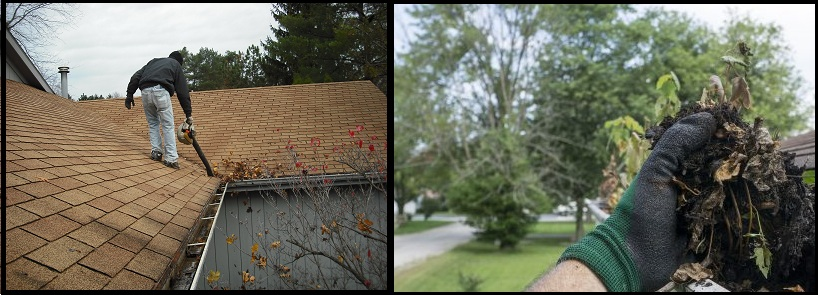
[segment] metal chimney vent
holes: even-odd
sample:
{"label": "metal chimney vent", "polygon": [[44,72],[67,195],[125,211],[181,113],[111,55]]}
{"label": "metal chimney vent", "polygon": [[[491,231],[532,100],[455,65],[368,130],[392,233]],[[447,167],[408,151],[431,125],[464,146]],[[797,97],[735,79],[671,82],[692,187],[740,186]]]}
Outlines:
{"label": "metal chimney vent", "polygon": [[67,86],[68,88],[67,81],[67,76],[69,67],[59,67],[59,73],[61,73],[61,95],[66,98],[69,98],[68,93]]}

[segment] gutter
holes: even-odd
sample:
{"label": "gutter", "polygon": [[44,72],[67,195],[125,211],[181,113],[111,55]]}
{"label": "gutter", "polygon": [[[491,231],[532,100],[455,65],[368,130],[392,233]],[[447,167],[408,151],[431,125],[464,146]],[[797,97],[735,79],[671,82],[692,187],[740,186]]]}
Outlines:
{"label": "gutter", "polygon": [[[209,205],[218,206],[216,212],[211,216],[205,216],[202,220],[206,219],[210,221],[209,229],[201,234],[208,237],[204,243],[193,243],[187,245],[187,249],[194,249],[186,252],[193,254],[191,259],[195,259],[195,271],[191,280],[185,282],[185,289],[190,290],[196,290],[196,286],[195,284],[199,279],[200,275],[203,271],[201,261],[202,258],[206,257],[209,247],[206,246],[211,243],[214,237],[212,233],[216,225],[215,220],[222,208],[221,203],[228,189],[224,189],[219,199],[218,203],[212,203]],[[228,182],[225,187],[230,184]]]}
{"label": "gutter", "polygon": [[[231,182],[226,185],[226,190],[236,191],[235,192],[268,190],[272,187],[279,189],[292,189],[297,187],[294,183],[299,183],[303,180],[302,176],[288,176],[290,177],[271,178],[244,180],[235,182]],[[367,173],[366,175],[356,174],[313,175],[307,176],[307,181],[318,181],[331,180],[330,186],[336,186],[353,185],[385,182],[385,179],[379,177],[378,173]]]}
{"label": "gutter", "polygon": [[[288,177],[246,180],[226,183],[222,188],[221,194],[215,193],[212,201],[200,216],[196,228],[192,233],[199,233],[189,237],[185,246],[186,259],[180,265],[185,269],[178,271],[170,290],[196,290],[196,283],[204,276],[209,275],[203,271],[202,259],[207,256],[210,249],[210,245],[214,237],[213,233],[216,225],[216,218],[221,210],[223,200],[227,192],[258,191],[269,190],[273,188],[280,189],[292,189],[297,187],[303,180],[302,176],[292,176]],[[379,177],[378,173],[368,173],[364,175],[357,174],[313,175],[306,177],[308,181],[320,181],[331,180],[330,186],[342,186],[385,182],[384,178]],[[195,243],[196,236],[201,237],[207,237],[205,243]],[[215,212],[206,209],[216,207]]]}
{"label": "gutter", "polygon": [[212,194],[209,203],[205,205],[202,211],[196,221],[193,228],[181,245],[176,257],[172,263],[174,269],[168,274],[164,275],[159,285],[156,289],[167,290],[189,290],[193,281],[193,274],[198,275],[199,264],[202,256],[202,252],[207,250],[205,248],[205,243],[196,243],[197,237],[209,237],[215,226],[214,221],[221,207],[221,202],[227,191],[220,185]]}
{"label": "gutter", "polygon": [[585,204],[589,209],[596,222],[597,225],[605,221],[610,215],[601,209],[602,202],[588,199],[584,199]]}

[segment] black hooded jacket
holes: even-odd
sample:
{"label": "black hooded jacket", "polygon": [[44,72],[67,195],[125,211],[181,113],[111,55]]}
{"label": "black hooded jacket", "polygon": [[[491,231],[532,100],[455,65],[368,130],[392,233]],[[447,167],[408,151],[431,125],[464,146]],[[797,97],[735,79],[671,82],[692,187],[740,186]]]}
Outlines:
{"label": "black hooded jacket", "polygon": [[162,85],[168,92],[171,97],[175,92],[186,117],[190,117],[192,112],[190,98],[186,80],[180,63],[175,59],[169,58],[155,58],[150,61],[132,76],[128,85],[127,92],[127,97],[132,98],[137,88],[144,89],[158,85]]}

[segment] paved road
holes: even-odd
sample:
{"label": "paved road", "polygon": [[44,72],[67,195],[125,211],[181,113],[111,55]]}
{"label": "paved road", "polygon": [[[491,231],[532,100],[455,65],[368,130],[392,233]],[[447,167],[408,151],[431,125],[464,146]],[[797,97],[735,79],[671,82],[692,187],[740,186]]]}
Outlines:
{"label": "paved road", "polygon": [[460,222],[456,222],[452,224],[413,234],[395,236],[394,241],[394,269],[398,269],[412,265],[415,263],[421,262],[428,258],[445,253],[453,248],[474,238],[474,229]]}
{"label": "paved road", "polygon": [[[394,241],[394,268],[395,270],[413,265],[431,257],[442,254],[461,244],[465,243],[474,238],[473,232],[476,230],[464,224],[465,217],[437,216],[432,216],[429,220],[436,220],[455,221],[455,223],[419,233],[395,236]],[[559,216],[552,214],[545,214],[540,217],[540,221],[569,221],[574,219],[570,216]],[[423,215],[415,215],[412,220],[423,220]]]}

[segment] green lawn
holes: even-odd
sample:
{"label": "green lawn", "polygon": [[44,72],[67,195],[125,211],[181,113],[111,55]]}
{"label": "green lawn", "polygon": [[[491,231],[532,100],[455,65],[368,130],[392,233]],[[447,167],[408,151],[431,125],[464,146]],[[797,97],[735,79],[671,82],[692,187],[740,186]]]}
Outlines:
{"label": "green lawn", "polygon": [[[459,281],[459,272],[469,276],[477,276],[483,280],[477,290],[482,291],[521,291],[536,278],[554,266],[557,260],[567,246],[571,244],[570,239],[526,239],[512,251],[501,251],[494,244],[474,241],[461,245],[446,253],[407,269],[403,269],[395,273],[395,291],[400,292],[447,291],[463,291]],[[573,232],[574,222],[553,222],[551,223],[539,223],[533,228],[532,233],[569,234]],[[584,229],[589,230],[593,228],[593,223],[587,223]]]}
{"label": "green lawn", "polygon": [[431,229],[437,227],[447,225],[453,223],[448,221],[424,221],[411,221],[406,223],[402,225],[396,229],[394,235],[398,235],[415,233]]}
{"label": "green lawn", "polygon": [[[530,232],[533,233],[559,233],[570,234],[574,232],[576,226],[575,222],[571,221],[572,222],[542,222],[535,224],[532,228]],[[596,224],[592,222],[584,224],[584,229],[586,232],[592,230]]]}

